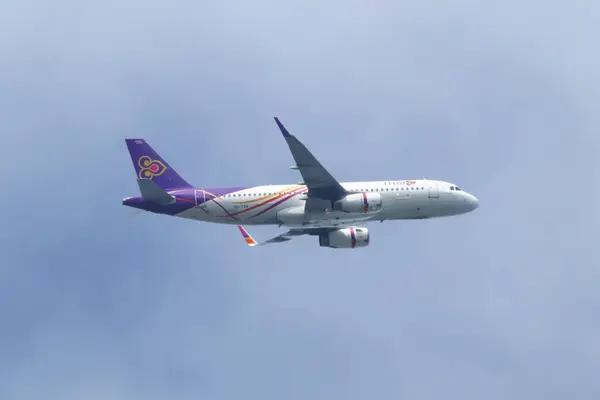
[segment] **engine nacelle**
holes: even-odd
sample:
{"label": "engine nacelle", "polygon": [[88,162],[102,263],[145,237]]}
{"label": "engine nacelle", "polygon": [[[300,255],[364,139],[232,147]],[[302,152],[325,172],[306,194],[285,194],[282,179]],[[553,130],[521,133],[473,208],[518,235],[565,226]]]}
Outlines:
{"label": "engine nacelle", "polygon": [[363,192],[361,193],[350,194],[339,200],[333,204],[333,208],[336,210],[348,213],[359,213],[366,214],[381,211],[382,207],[382,199],[380,193]]}
{"label": "engine nacelle", "polygon": [[369,245],[370,237],[368,229],[359,227],[352,227],[348,228],[342,228],[319,236],[319,244],[321,247],[340,248],[346,248],[365,247]]}

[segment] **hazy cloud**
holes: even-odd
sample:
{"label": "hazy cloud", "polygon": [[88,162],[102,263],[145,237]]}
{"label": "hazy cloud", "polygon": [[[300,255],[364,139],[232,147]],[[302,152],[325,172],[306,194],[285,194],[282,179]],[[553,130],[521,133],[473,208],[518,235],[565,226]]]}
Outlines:
{"label": "hazy cloud", "polygon": [[[596,371],[600,368],[599,271],[594,252],[600,216],[593,203],[598,193],[599,59],[594,47],[600,6],[594,2],[402,2],[156,2],[106,2],[95,4],[62,0],[48,5],[33,1],[10,2],[0,18],[0,154],[3,160],[0,289],[0,397],[8,399],[53,398],[294,398],[383,398],[596,399],[600,393]],[[456,182],[480,198],[482,207],[467,216],[429,221],[372,223],[372,246],[358,251],[328,251],[311,238],[259,249],[247,249],[235,228],[151,215],[130,216],[119,199],[138,192],[123,137],[145,137],[187,180],[204,187],[296,182],[299,174],[287,168],[293,161],[273,122],[277,114],[341,181],[432,177]],[[251,232],[261,239],[275,232],[276,228],[257,228]]]}

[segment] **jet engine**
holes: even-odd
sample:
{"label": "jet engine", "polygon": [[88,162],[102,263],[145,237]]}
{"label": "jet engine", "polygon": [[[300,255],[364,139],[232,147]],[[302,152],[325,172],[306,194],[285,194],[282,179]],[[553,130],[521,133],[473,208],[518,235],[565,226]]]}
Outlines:
{"label": "jet engine", "polygon": [[365,192],[361,193],[350,194],[337,201],[333,204],[333,208],[336,210],[348,213],[372,213],[380,211],[382,207],[382,199],[379,193]]}
{"label": "jet engine", "polygon": [[321,247],[340,248],[346,248],[365,247],[369,245],[370,238],[368,229],[359,227],[349,227],[351,228],[346,228],[335,230],[319,236],[319,244]]}

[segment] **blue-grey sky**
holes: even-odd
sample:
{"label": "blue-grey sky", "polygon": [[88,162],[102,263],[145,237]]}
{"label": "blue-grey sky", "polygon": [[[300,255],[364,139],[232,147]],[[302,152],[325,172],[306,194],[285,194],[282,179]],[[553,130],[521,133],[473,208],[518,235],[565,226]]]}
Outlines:
{"label": "blue-grey sky", "polygon": [[[105,1],[101,2],[12,0],[4,4],[0,16],[0,150],[2,161],[0,208],[0,399],[336,399],[597,399],[600,395],[600,267],[596,253],[600,220],[597,204],[600,163],[600,93],[598,48],[600,5],[597,1],[453,1],[213,2]],[[321,249],[313,237],[257,249],[246,248],[235,226],[210,225],[149,214],[132,217],[119,201],[138,192],[124,137],[143,137],[192,184],[208,187],[297,182],[298,173],[287,168],[293,161],[271,117],[280,117],[339,180],[433,178],[455,182],[481,199],[481,207],[470,215],[438,220],[371,224],[372,246],[354,251]],[[277,233],[276,227],[250,230],[259,239]]]}

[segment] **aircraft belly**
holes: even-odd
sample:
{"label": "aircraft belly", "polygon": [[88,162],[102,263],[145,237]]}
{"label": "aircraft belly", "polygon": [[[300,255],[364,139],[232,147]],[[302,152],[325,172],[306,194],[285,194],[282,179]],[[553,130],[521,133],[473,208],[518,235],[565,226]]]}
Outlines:
{"label": "aircraft belly", "polygon": [[206,221],[211,221],[207,216],[207,215],[206,211],[204,211],[199,207],[195,207],[183,211],[183,212],[176,214],[176,216],[183,218],[190,219]]}

